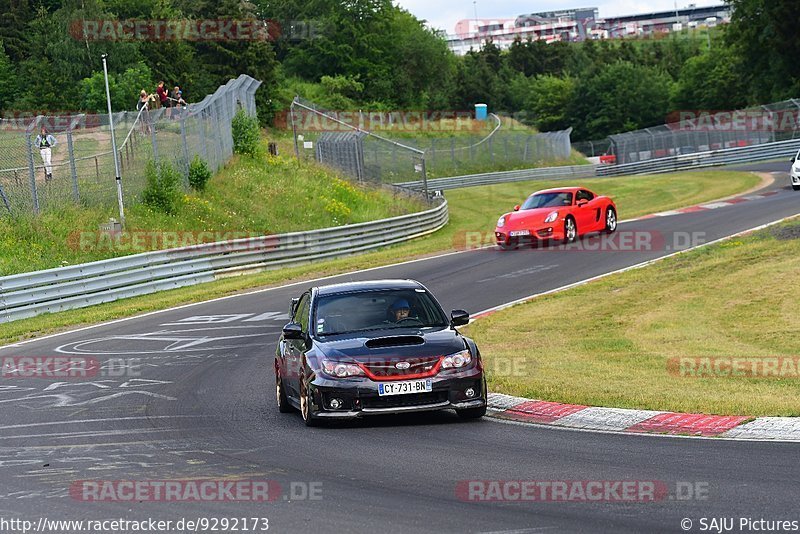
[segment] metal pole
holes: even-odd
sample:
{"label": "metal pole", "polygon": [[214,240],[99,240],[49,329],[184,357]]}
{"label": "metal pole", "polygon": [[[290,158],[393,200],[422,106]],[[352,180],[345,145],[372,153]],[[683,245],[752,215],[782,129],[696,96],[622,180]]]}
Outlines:
{"label": "metal pole", "polygon": [[117,193],[119,209],[120,222],[123,228],[125,227],[124,205],[123,198],[123,192],[121,182],[121,177],[116,144],[110,93],[107,68],[107,54],[101,54],[103,64],[105,83],[105,88],[107,100],[107,104],[111,134],[112,147],[115,169],[115,176],[117,188]]}
{"label": "metal pole", "polygon": [[297,98],[295,96],[295,101],[293,101],[290,107],[290,119],[292,123],[292,127],[294,144],[296,158],[299,159],[299,148],[298,144],[297,131],[295,122],[294,111],[294,105]]}

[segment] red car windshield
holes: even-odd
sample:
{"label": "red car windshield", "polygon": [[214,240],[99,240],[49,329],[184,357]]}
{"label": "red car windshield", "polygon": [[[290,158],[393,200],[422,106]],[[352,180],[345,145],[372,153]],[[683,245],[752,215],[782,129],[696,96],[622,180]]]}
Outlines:
{"label": "red car windshield", "polygon": [[573,194],[569,192],[552,192],[548,193],[543,193],[534,195],[528,198],[521,208],[521,210],[527,210],[541,208],[571,206],[572,204]]}

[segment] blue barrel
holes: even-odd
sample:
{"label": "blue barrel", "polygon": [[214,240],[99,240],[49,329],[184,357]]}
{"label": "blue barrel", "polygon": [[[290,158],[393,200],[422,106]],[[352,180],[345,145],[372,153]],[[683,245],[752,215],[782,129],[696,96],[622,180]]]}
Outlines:
{"label": "blue barrel", "polygon": [[488,106],[485,104],[479,104],[481,103],[475,105],[475,114],[476,120],[480,120],[485,121],[488,116]]}

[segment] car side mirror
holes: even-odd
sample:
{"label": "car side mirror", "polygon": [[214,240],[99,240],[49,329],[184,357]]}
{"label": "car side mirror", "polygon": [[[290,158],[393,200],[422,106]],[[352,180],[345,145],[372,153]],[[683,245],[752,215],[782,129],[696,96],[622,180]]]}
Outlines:
{"label": "car side mirror", "polygon": [[577,205],[578,207],[582,207],[588,204],[588,200],[583,199],[577,201]]}
{"label": "car side mirror", "polygon": [[451,324],[454,326],[459,326],[468,325],[470,318],[470,314],[463,310],[453,310],[451,313]]}
{"label": "car side mirror", "polygon": [[516,205],[513,210],[514,212],[515,210],[515,212],[520,210],[521,208],[521,206],[520,205]]}
{"label": "car side mirror", "polygon": [[294,317],[294,315],[295,311],[300,299],[299,297],[295,297],[291,299],[290,309],[289,313],[290,317]]}
{"label": "car side mirror", "polygon": [[291,322],[285,325],[282,330],[284,339],[304,339],[304,335],[300,324]]}

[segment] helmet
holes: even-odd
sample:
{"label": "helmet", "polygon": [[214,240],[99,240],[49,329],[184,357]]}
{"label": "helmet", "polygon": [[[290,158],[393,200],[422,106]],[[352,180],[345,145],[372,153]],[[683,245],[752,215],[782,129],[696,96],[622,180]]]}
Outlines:
{"label": "helmet", "polygon": [[403,299],[399,299],[393,303],[390,309],[394,312],[401,309],[410,309],[410,306],[407,300]]}

